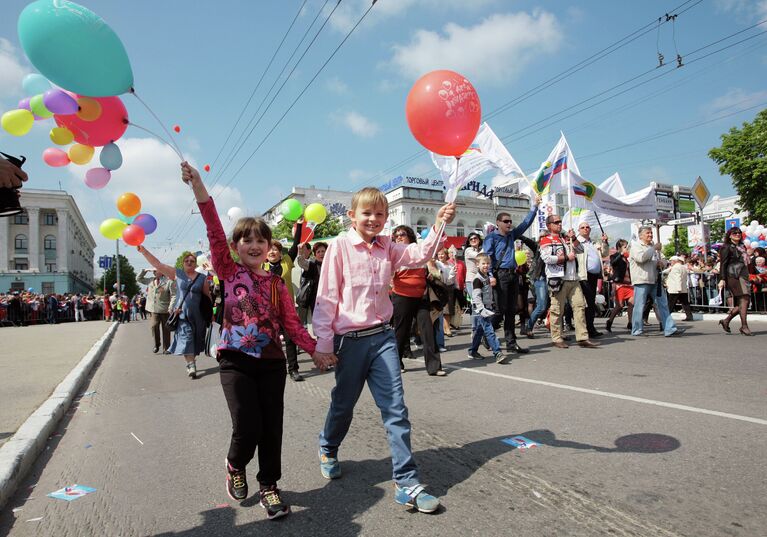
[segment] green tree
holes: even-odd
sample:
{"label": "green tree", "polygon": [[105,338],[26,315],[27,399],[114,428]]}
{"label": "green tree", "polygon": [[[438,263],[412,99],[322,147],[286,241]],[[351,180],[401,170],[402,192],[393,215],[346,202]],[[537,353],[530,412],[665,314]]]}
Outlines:
{"label": "green tree", "polygon": [[[335,237],[344,230],[343,226],[336,217],[329,217],[322,223],[315,227],[314,234],[315,239]],[[280,240],[285,238],[292,242],[293,234],[293,223],[283,219],[279,224],[272,229],[273,238]]]}
{"label": "green tree", "polygon": [[710,243],[717,243],[722,241],[725,233],[725,220],[721,219],[709,223],[710,231]]}
{"label": "green tree", "polygon": [[741,129],[731,128],[729,132],[721,136],[722,143],[720,147],[711,149],[707,155],[719,165],[719,172],[724,175],[730,175],[734,186],[739,196],[740,206],[748,212],[751,218],[762,222],[767,220],[767,157],[767,112],[767,108],[758,114],[752,123],[745,122]]}
{"label": "green tree", "polygon": [[[124,286],[122,291],[130,297],[138,293],[140,289],[139,285],[136,279],[136,274],[134,269],[125,256],[119,255],[121,286]],[[113,266],[105,272],[99,282],[98,287],[104,290],[104,294],[110,294],[115,290],[116,278],[116,268],[113,262]]]}
{"label": "green tree", "polygon": [[673,233],[669,241],[663,248],[663,254],[667,259],[674,255],[682,254],[689,255],[691,251],[690,247],[688,245],[688,231],[686,226],[678,226],[679,249],[675,248]]}

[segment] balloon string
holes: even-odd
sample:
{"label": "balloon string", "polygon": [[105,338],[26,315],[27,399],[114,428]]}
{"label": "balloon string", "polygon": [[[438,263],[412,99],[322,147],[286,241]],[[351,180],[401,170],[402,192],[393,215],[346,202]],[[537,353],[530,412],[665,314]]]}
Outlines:
{"label": "balloon string", "polygon": [[180,149],[173,138],[170,132],[165,125],[150,107],[139,97],[134,88],[131,88],[130,93],[136,97],[136,98],[147,110],[155,119],[165,132],[170,140],[173,148],[174,147],[177,154],[182,161],[184,160],[182,153]]}
{"label": "balloon string", "polygon": [[182,161],[184,160],[182,155],[177,149],[164,138],[156,133],[144,127],[129,121],[128,124],[132,127],[142,130],[148,133],[167,145],[177,154]]}

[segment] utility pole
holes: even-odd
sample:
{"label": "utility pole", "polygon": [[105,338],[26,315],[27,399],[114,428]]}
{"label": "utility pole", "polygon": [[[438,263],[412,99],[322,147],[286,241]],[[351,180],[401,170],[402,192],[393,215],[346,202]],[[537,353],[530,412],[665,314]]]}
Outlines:
{"label": "utility pole", "polygon": [[119,247],[119,238],[116,241],[116,282],[118,297],[121,296],[120,271]]}

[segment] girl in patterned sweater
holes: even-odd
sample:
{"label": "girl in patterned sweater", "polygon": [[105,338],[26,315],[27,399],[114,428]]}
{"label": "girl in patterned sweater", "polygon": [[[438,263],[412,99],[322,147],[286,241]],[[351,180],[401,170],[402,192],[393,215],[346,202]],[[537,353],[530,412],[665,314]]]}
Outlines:
{"label": "girl in patterned sweater", "polygon": [[[277,483],[281,476],[281,453],[286,363],[279,337],[282,328],[299,347],[314,356],[316,343],[299,321],[291,296],[282,279],[262,268],[271,244],[271,230],[262,218],[242,217],[233,228],[231,242],[227,240],[215,207],[196,169],[184,162],[182,166],[182,179],[192,187],[206,227],[211,250],[212,265],[222,284],[224,300],[224,319],[217,353],[223,390],[230,412],[233,426],[231,442],[226,462],[228,495],[237,502],[247,498],[246,466],[258,448],[260,503],[266,510],[269,520],[288,515],[291,509],[282,501]],[[237,252],[240,262],[234,262],[229,248]]]}

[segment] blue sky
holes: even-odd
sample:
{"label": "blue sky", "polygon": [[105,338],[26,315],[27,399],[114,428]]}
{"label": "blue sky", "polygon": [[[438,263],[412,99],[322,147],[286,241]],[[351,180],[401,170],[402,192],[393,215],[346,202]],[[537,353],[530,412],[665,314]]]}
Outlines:
{"label": "blue sky", "polygon": [[[474,83],[486,115],[680,5],[684,0],[649,0],[641,2],[470,0],[381,0],[284,120],[238,174],[234,174],[370,4],[367,0],[344,0],[227,171],[213,191],[222,213],[235,204],[254,214],[272,205],[295,185],[350,189],[379,184],[396,175],[437,175],[426,153],[395,167],[420,150],[405,122],[404,103],[409,88],[420,75],[438,67],[459,71]],[[651,180],[690,185],[699,174],[720,196],[734,193],[728,178],[721,176],[706,154],[728,128],[751,120],[767,101],[767,34],[702,59],[706,54],[766,29],[767,24],[696,53],[691,52],[767,18],[765,0],[692,0],[673,23],[667,23],[560,82],[548,84],[527,99],[487,120],[525,171],[532,171],[548,154],[563,130],[585,178],[598,183],[618,170],[628,191],[638,190]],[[183,129],[177,140],[187,157],[199,166],[213,163],[246,101],[303,0],[218,1],[214,3],[135,0],[131,2],[93,1],[84,4],[102,16],[120,36],[132,62],[137,90],[169,127],[178,123]],[[49,120],[21,139],[0,132],[0,151],[28,155],[29,187],[66,189],[76,197],[103,254],[111,248],[98,234],[98,222],[117,213],[113,202],[121,192],[133,191],[143,199],[145,210],[158,217],[159,229],[146,244],[168,257],[184,248],[196,248],[203,226],[179,225],[190,209],[192,193],[179,182],[174,152],[134,128],[120,141],[126,162],[105,189],[97,193],[81,185],[86,167],[48,168],[41,159],[51,124]],[[20,48],[15,21],[27,1],[4,0],[0,34],[0,108],[10,110],[23,95],[20,82],[26,72],[34,71]],[[249,119],[325,0],[308,0],[244,117]],[[615,91],[554,117],[548,117],[658,66],[658,49],[673,65],[678,50],[686,66],[660,69],[619,89],[662,75],[628,92],[567,118],[561,117],[611,96]],[[131,96],[123,97],[133,122],[155,130],[160,129]],[[205,179],[212,183],[222,170],[222,156]],[[680,131],[642,143],[634,143],[676,130]],[[313,36],[327,10],[308,35]],[[234,140],[222,152],[227,156]]]}

